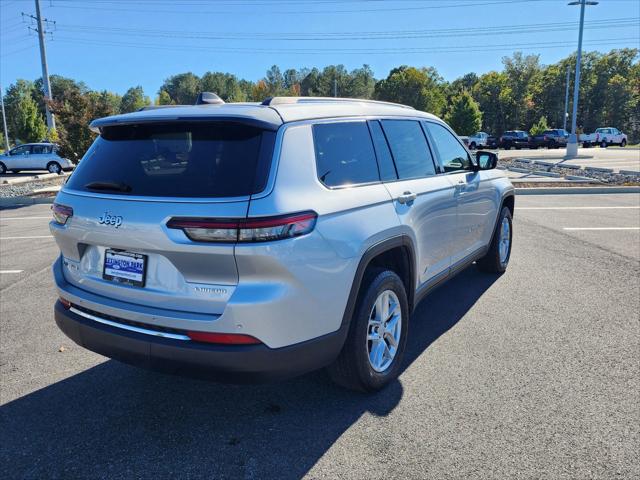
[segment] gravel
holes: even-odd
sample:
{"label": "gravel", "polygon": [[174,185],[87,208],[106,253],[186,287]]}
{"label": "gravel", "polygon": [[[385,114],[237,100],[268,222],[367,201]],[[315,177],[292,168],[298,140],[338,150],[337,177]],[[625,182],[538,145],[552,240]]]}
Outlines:
{"label": "gravel", "polygon": [[600,171],[592,169],[577,169],[573,166],[562,167],[555,165],[550,165],[545,168],[540,162],[533,163],[517,159],[508,158],[499,160],[499,165],[503,166],[506,168],[512,168],[516,171],[527,171],[534,172],[542,170],[552,173],[556,173],[562,176],[578,176],[592,179],[596,182],[614,185],[640,184],[640,174],[608,172]]}
{"label": "gravel", "polygon": [[27,196],[33,194],[34,190],[58,185],[62,184],[66,177],[60,177],[45,181],[39,180],[35,180],[30,182],[12,185],[13,184],[0,184],[0,198],[7,198],[21,196]]}

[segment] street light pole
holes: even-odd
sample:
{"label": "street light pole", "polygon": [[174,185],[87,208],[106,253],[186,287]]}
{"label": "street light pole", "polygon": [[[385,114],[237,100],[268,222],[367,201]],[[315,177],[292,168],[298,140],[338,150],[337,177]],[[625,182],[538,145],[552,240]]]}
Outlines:
{"label": "street light pole", "polygon": [[579,94],[581,61],[585,7],[588,5],[596,5],[600,2],[588,0],[577,0],[569,3],[568,5],[580,5],[580,19],[578,45],[576,61],[576,66],[574,86],[574,91],[571,134],[567,144],[566,157],[573,157],[577,156],[578,145],[577,126],[577,111]]}
{"label": "street light pole", "polygon": [[6,118],[6,115],[4,105],[4,100],[3,95],[2,86],[0,83],[0,101],[3,120],[4,133],[5,141],[5,149],[6,153],[10,149],[8,133]]}
{"label": "street light pole", "polygon": [[565,100],[565,104],[563,116],[563,128],[566,132],[567,127],[568,113],[569,93],[570,71],[570,65],[567,65],[566,82]]}

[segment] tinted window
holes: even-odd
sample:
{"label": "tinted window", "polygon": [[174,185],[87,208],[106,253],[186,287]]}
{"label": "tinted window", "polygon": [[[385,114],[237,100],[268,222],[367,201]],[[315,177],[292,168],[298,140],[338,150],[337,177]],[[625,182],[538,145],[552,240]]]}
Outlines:
{"label": "tinted window", "polygon": [[25,145],[14,148],[11,152],[11,155],[21,155],[26,154],[30,152],[30,146],[26,145]]}
{"label": "tinted window", "polygon": [[379,166],[380,174],[382,181],[394,180],[398,178],[389,147],[383,131],[378,121],[370,121],[369,125]]}
{"label": "tinted window", "polygon": [[33,145],[31,151],[31,153],[36,154],[47,154],[51,153],[51,148],[50,146],[42,145]]}
{"label": "tinted window", "polygon": [[318,178],[326,185],[332,187],[375,182],[379,181],[378,168],[370,134],[366,122],[346,122],[342,123],[315,124],[313,130]]}
{"label": "tinted window", "polygon": [[431,135],[436,149],[442,162],[445,172],[449,172],[463,170],[471,170],[471,162],[468,154],[466,150],[451,132],[444,127],[438,124],[427,122],[426,124],[429,132]]}
{"label": "tinted window", "polygon": [[[273,149],[274,133],[243,125],[230,123],[185,123],[167,124],[145,124],[126,126],[106,127],[87,152],[67,184],[70,189],[130,195],[180,197],[224,197],[245,196],[262,190],[268,170],[261,165],[270,161]],[[105,188],[105,185],[115,185],[115,188]]]}
{"label": "tinted window", "polygon": [[383,120],[382,125],[391,150],[397,171],[400,179],[418,178],[433,175],[435,174],[435,165],[424,134],[419,122],[410,120]]}

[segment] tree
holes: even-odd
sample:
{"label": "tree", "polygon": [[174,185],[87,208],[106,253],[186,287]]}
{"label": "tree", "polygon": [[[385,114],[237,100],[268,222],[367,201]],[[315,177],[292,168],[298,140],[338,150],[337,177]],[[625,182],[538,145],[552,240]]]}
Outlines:
{"label": "tree", "polygon": [[200,80],[200,90],[210,92],[216,93],[220,98],[226,102],[242,102],[247,100],[247,95],[241,87],[236,76],[228,73],[218,72],[206,72]]}
{"label": "tree", "polygon": [[171,100],[172,104],[183,105],[194,105],[200,91],[200,78],[190,72],[187,72],[170,77],[164,81],[163,85],[160,87],[159,96],[163,90],[166,92]]}
{"label": "tree", "polygon": [[5,99],[5,107],[7,118],[8,130],[15,143],[23,143],[41,141],[47,136],[47,128],[43,116],[39,111],[37,103],[34,99],[35,94],[36,95],[34,83],[23,80],[17,80],[15,84],[10,85],[7,91]]}
{"label": "tree", "polygon": [[467,91],[462,91],[459,95],[455,96],[452,101],[451,107],[446,116],[446,120],[456,133],[460,135],[471,135],[480,130],[482,123],[482,115],[477,103]]}
{"label": "tree", "polygon": [[473,89],[473,96],[478,101],[480,109],[483,113],[483,122],[482,129],[496,135],[500,134],[507,129],[505,110],[512,103],[511,96],[511,90],[507,85],[507,79],[505,73],[490,72],[481,76]]}
{"label": "tree", "polygon": [[542,116],[537,123],[536,123],[531,127],[530,132],[531,135],[539,135],[543,133],[545,131],[549,129],[546,116]]}
{"label": "tree", "polygon": [[412,106],[417,109],[440,115],[444,109],[446,102],[446,98],[442,79],[434,68],[425,68],[419,69],[407,66],[402,66],[392,70],[386,79],[381,80],[375,84],[374,97],[381,100],[396,102]]}
{"label": "tree", "polygon": [[145,96],[143,89],[140,85],[136,87],[129,88],[122,98],[120,106],[120,113],[127,113],[136,111],[148,105],[150,105],[150,101],[149,97]]}

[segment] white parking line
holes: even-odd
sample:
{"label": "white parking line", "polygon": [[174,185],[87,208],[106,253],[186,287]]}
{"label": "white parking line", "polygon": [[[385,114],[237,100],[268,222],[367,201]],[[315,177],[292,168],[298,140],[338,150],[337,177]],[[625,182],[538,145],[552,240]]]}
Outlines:
{"label": "white parking line", "polygon": [[621,209],[640,209],[640,206],[571,206],[549,207],[517,207],[516,205],[516,210],[588,210]]}
{"label": "white parking line", "polygon": [[0,241],[3,240],[9,240],[28,239],[38,239],[49,238],[53,238],[53,236],[51,235],[44,235],[42,236],[25,236],[5,237],[0,237]]}
{"label": "white parking line", "polygon": [[23,270],[0,270],[0,274],[15,274],[23,272]]}
{"label": "white parking line", "polygon": [[51,216],[35,217],[4,217],[0,216],[0,221],[7,220],[40,220],[45,219],[49,220],[53,218]]}
{"label": "white parking line", "polygon": [[563,230],[570,231],[605,231],[609,230],[613,231],[628,230],[640,230],[640,227],[564,227]]}

